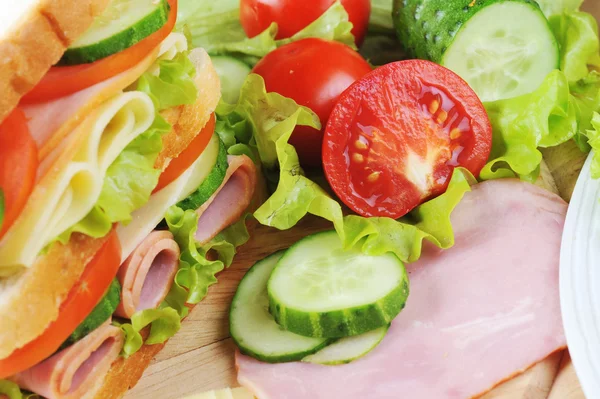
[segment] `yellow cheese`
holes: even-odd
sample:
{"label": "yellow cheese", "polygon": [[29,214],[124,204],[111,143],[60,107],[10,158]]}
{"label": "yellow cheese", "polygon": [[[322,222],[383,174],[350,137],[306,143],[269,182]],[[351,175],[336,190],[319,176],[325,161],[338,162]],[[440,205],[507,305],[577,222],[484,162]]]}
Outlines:
{"label": "yellow cheese", "polygon": [[30,268],[40,251],[55,238],[86,216],[92,209],[99,197],[107,169],[128,144],[152,125],[155,115],[155,107],[147,94],[140,92],[128,92],[118,94],[98,107],[69,137],[66,144],[57,149],[58,154],[49,157],[57,160],[50,165],[42,164],[46,172],[35,188],[22,214],[0,243],[0,276],[3,268],[12,268],[19,265]]}

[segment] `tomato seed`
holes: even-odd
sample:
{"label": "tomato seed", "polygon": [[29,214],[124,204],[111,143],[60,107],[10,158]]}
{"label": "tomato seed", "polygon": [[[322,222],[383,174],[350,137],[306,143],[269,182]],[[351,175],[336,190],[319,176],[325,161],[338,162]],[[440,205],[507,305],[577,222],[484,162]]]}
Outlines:
{"label": "tomato seed", "polygon": [[360,150],[364,150],[368,148],[367,144],[366,144],[359,140],[356,140],[355,143],[355,147]]}
{"label": "tomato seed", "polygon": [[436,99],[434,99],[429,105],[429,111],[431,114],[435,114],[438,110],[440,105],[439,101]]}
{"label": "tomato seed", "polygon": [[352,155],[352,160],[357,163],[361,163],[364,162],[364,158],[363,155],[356,153]]}
{"label": "tomato seed", "polygon": [[438,123],[442,124],[447,120],[448,114],[446,111],[442,110],[441,110],[438,115],[437,119]]}
{"label": "tomato seed", "polygon": [[453,140],[454,140],[458,139],[461,135],[462,133],[460,129],[456,128],[455,128],[451,130],[450,134],[450,138]]}
{"label": "tomato seed", "polygon": [[374,172],[370,174],[369,174],[367,178],[368,181],[372,183],[376,182],[379,178],[380,174],[380,172]]}

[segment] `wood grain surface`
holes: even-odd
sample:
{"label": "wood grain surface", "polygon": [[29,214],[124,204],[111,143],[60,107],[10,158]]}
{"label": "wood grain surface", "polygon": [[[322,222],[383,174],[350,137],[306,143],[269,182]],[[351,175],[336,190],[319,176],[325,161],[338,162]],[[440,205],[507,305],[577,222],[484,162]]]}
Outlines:
{"label": "wood grain surface", "polygon": [[[164,349],[157,355],[139,383],[127,394],[126,399],[177,399],[189,394],[226,387],[238,386],[233,358],[235,347],[228,333],[228,308],[239,281],[251,265],[266,256],[295,242],[306,235],[331,228],[330,224],[318,218],[307,217],[291,230],[280,231],[255,224],[250,225],[251,239],[239,252],[233,265],[218,276],[219,283],[210,287],[208,297],[196,307],[184,323],[180,332],[168,342]],[[500,385],[481,398],[485,399],[585,399],[567,350],[558,352],[516,377]],[[585,157],[572,142],[558,147],[543,150],[545,164],[542,168],[542,178],[539,183],[569,201]],[[584,8],[600,18],[600,0],[586,0]]]}

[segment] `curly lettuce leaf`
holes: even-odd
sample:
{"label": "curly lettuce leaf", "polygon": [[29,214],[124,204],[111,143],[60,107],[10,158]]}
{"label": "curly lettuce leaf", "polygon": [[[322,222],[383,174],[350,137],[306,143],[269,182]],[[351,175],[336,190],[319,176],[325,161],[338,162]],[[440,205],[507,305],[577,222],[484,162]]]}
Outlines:
{"label": "curly lettuce leaf", "polygon": [[598,25],[595,17],[588,13],[576,11],[567,11],[550,17],[549,21],[550,25],[559,44],[560,54],[560,68],[565,74],[567,78],[570,82],[579,80],[585,78],[589,72],[588,65],[600,66],[600,42],[598,36]]}
{"label": "curly lettuce leaf", "polygon": [[162,136],[170,131],[171,126],[157,113],[154,122],[148,130],[137,137],[121,152],[107,170],[100,195],[93,209],[80,221],[59,236],[58,240],[64,243],[68,242],[73,232],[79,232],[96,238],[105,236],[111,229],[114,222],[128,223],[131,219],[132,212],[141,207],[148,201],[153,190],[158,182],[160,170],[154,169],[154,164],[162,148]]}
{"label": "curly lettuce leaf", "polygon": [[545,16],[549,19],[553,16],[564,12],[571,11],[578,11],[584,0],[536,0],[542,10]]}
{"label": "curly lettuce leaf", "polygon": [[334,3],[327,11],[311,24],[288,39],[276,40],[278,28],[276,23],[271,24],[266,30],[252,38],[247,38],[239,21],[239,3],[235,4],[229,1],[222,2],[186,0],[181,2],[181,10],[178,14],[178,29],[188,32],[191,36],[193,45],[197,47],[203,47],[210,55],[225,55],[237,58],[251,65],[278,47],[288,43],[310,37],[339,41],[355,48],[355,40],[351,33],[352,25],[349,21],[347,13],[339,0]]}
{"label": "curly lettuce leaf", "polygon": [[[179,313],[174,309],[168,306],[163,303],[158,309],[148,309],[136,312],[132,317],[130,323],[125,323],[121,324],[115,321],[113,323],[121,328],[125,335],[125,343],[121,353],[122,357],[129,357],[138,351],[144,343],[150,345],[163,343],[174,335],[179,331],[181,324],[181,319]],[[145,342],[140,333],[146,326],[150,326],[150,332]]]}
{"label": "curly lettuce leaf", "polygon": [[521,179],[532,182],[538,178],[542,155],[538,148],[555,146],[565,142],[574,137],[578,130],[577,109],[570,94],[567,78],[562,72],[555,70],[548,75],[540,87],[534,92],[518,97],[484,104],[493,128],[493,138],[491,154],[488,162],[481,172],[480,179],[487,180],[498,178],[519,176]]}
{"label": "curly lettuce leaf", "polygon": [[453,235],[450,223],[450,214],[474,180],[466,171],[457,169],[446,193],[416,209],[411,216],[413,223],[385,218],[364,218],[353,215],[344,217],[341,205],[316,183],[304,175],[295,149],[288,141],[297,124],[320,128],[319,120],[313,112],[276,93],[266,93],[263,78],[252,73],[246,79],[238,104],[230,107],[225,115],[237,120],[245,120],[252,131],[252,140],[256,147],[263,165],[269,172],[278,172],[278,182],[275,192],[253,215],[262,224],[282,230],[291,228],[308,213],[331,221],[346,247],[359,246],[367,254],[379,254],[391,251],[404,261],[414,261],[420,256],[422,240],[426,239],[443,248],[453,245]]}
{"label": "curly lettuce leaf", "polygon": [[139,79],[137,83],[137,90],[147,93],[152,99],[158,110],[162,110],[182,105],[187,105],[195,103],[198,95],[198,90],[194,80],[196,73],[196,69],[194,65],[190,60],[186,52],[180,52],[171,60],[163,60],[159,61],[159,71],[158,75],[148,72],[144,73]]}
{"label": "curly lettuce leaf", "polygon": [[592,178],[596,179],[600,178],[600,113],[595,112],[591,121],[591,129],[587,131],[587,135],[589,139],[589,144],[594,151],[594,155],[591,164],[591,174]]}
{"label": "curly lettuce leaf", "polygon": [[[179,269],[175,277],[174,283],[165,301],[171,307],[177,310],[181,317],[186,317],[188,310],[185,304],[197,304],[207,295],[208,287],[217,282],[216,274],[225,268],[230,266],[239,246],[243,245],[249,238],[249,234],[245,224],[246,216],[236,223],[221,232],[207,244],[200,244],[196,242],[195,235],[198,225],[198,214],[193,210],[185,210],[173,205],[167,212],[165,218],[170,231],[181,250]],[[212,251],[216,254],[216,259],[209,259],[207,254]]]}
{"label": "curly lettuce leaf", "polygon": [[587,131],[592,129],[591,122],[595,112],[600,111],[600,74],[595,71],[591,71],[585,78],[570,84],[570,89],[573,101],[576,107],[578,116],[579,124],[578,132],[574,139],[581,151],[587,152],[591,149],[587,142]]}
{"label": "curly lettuce leaf", "polygon": [[0,380],[0,397],[2,394],[7,395],[9,399],[23,399],[23,395],[20,389],[19,385],[11,381],[5,380]]}

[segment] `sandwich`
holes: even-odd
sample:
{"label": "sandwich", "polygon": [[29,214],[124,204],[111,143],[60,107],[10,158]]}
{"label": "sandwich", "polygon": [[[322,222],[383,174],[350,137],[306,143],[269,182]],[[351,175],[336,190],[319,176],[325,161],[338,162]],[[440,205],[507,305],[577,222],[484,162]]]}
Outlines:
{"label": "sandwich", "polygon": [[[215,111],[221,96],[219,78],[206,51],[189,47],[185,34],[174,32],[178,0],[32,0],[9,4],[0,19],[0,171],[0,396],[19,397],[21,392],[32,392],[46,398],[120,398],[138,379],[168,337],[176,332],[179,322],[202,296],[191,288],[201,275],[208,282],[224,263],[210,259],[210,244],[218,234],[238,221],[252,201],[258,171],[248,156],[228,156],[215,129]],[[191,244],[175,232],[174,222],[183,219],[193,224]],[[191,245],[198,264],[189,261]],[[198,252],[196,246],[205,244],[206,250]]]}

